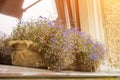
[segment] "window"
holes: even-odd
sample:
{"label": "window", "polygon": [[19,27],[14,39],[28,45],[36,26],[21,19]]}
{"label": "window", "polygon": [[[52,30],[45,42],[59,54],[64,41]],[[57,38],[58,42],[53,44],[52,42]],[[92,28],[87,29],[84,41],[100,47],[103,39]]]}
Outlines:
{"label": "window", "polygon": [[[57,14],[55,2],[54,0],[41,0],[41,1],[30,8],[25,12],[24,13],[22,18],[23,20],[27,20],[31,18],[39,18],[37,17],[42,16],[53,20],[57,18]],[[0,15],[0,31],[1,31],[9,35],[11,32],[13,28],[17,23],[18,19],[8,16],[1,14]],[[25,0],[24,5],[23,3],[23,8],[29,7],[28,6],[38,0]]]}
{"label": "window", "polygon": [[[65,20],[65,25],[67,25],[69,29],[70,28],[76,27],[78,28],[82,31],[89,35],[90,35],[96,40],[100,41],[104,43],[106,43],[106,41],[105,37],[106,37],[104,29],[103,20],[103,13],[102,9],[103,5],[100,3],[103,3],[102,0],[42,0],[37,4],[32,7],[25,12],[24,13],[22,18],[23,20],[27,20],[31,18],[39,18],[37,17],[42,16],[48,18],[52,20],[61,19]],[[3,33],[10,34],[12,30],[12,29],[17,23],[18,19],[11,17],[0,14],[0,31],[5,32]],[[110,67],[109,64],[107,56],[104,61],[105,65],[101,65],[101,70],[106,70]],[[35,1],[38,1],[36,0],[25,0],[23,7],[24,8],[31,4]],[[73,20],[73,24],[72,22]]]}

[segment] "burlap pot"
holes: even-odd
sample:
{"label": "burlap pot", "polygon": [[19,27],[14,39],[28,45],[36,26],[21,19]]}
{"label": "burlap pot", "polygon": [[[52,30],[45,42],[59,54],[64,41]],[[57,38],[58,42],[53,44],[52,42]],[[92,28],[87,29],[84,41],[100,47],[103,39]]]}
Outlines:
{"label": "burlap pot", "polygon": [[11,56],[12,62],[12,64],[17,66],[30,67],[45,67],[43,60],[41,56],[38,52],[37,47],[36,49],[36,44],[31,41],[25,40],[18,40],[14,41],[10,41],[9,44],[10,48],[11,46],[12,52]]}

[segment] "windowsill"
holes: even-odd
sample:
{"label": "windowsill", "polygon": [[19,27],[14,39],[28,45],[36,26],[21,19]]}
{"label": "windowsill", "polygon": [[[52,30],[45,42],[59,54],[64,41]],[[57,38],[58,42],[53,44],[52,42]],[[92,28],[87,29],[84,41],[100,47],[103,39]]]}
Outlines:
{"label": "windowsill", "polygon": [[82,72],[72,71],[68,71],[56,72],[48,70],[43,69],[29,68],[22,67],[12,66],[4,65],[0,65],[0,77],[42,77],[40,78],[45,77],[78,77],[76,78],[81,77],[120,77],[120,69],[119,71],[111,72]]}

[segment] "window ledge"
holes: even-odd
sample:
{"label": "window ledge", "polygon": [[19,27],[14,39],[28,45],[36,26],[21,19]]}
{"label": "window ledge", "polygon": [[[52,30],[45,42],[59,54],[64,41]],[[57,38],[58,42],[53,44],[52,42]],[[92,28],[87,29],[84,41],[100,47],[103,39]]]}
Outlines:
{"label": "window ledge", "polygon": [[120,70],[113,72],[83,72],[71,71],[67,71],[57,72],[43,69],[29,68],[22,67],[12,66],[4,65],[0,65],[0,77],[120,77]]}

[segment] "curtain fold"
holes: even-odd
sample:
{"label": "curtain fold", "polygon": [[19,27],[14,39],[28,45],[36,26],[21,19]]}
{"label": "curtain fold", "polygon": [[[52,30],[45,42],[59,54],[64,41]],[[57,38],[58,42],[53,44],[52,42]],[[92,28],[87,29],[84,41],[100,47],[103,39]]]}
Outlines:
{"label": "curtain fold", "polygon": [[65,25],[69,28],[78,28],[80,31],[80,15],[79,11],[80,13],[79,8],[79,1],[77,0],[55,0],[58,14],[58,19],[62,19],[63,20]]}

